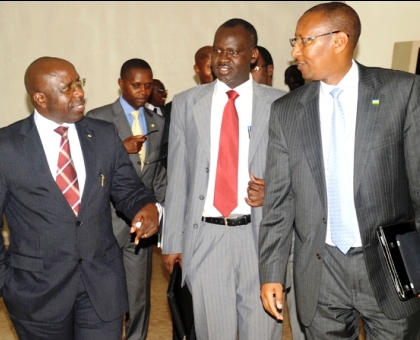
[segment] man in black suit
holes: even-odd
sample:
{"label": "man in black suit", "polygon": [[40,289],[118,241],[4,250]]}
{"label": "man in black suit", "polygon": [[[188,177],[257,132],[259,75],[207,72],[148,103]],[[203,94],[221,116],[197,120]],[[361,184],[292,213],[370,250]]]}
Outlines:
{"label": "man in black suit", "polygon": [[277,318],[282,318],[278,309],[282,307],[282,298],[292,231],[295,230],[294,256],[293,270],[298,312],[309,339],[356,339],[359,334],[359,319],[363,322],[367,339],[418,339],[420,332],[420,299],[416,298],[406,301],[399,300],[376,234],[377,226],[415,219],[419,232],[420,218],[420,77],[409,73],[363,66],[352,60],[361,30],[360,18],[351,7],[341,2],[320,4],[306,11],[298,21],[294,38],[289,39],[293,47],[292,54],[304,78],[313,82],[295,90],[273,103],[269,127],[270,138],[267,153],[266,192],[263,215],[259,236],[261,296],[265,309]]}
{"label": "man in black suit", "polygon": [[[121,336],[123,315],[128,309],[127,295],[123,263],[119,247],[112,230],[109,197],[113,198],[117,207],[132,221],[128,227],[136,234],[135,242],[154,234],[158,227],[158,210],[152,193],[135,174],[133,167],[113,125],[108,123],[84,117],[84,100],[83,81],[70,62],[57,58],[43,57],[34,61],[28,68],[25,75],[25,85],[35,110],[31,116],[0,130],[0,208],[5,214],[11,233],[11,242],[7,252],[0,241],[0,285],[5,303],[17,333],[20,339],[105,339],[114,340]],[[75,200],[70,203],[69,192]],[[66,163],[57,165],[65,157]],[[67,188],[60,187],[63,180]]]}
{"label": "man in black suit", "polygon": [[[154,84],[152,70],[149,64],[141,59],[130,59],[123,64],[118,82],[121,90],[121,96],[114,103],[89,111],[86,116],[111,122],[116,126],[118,133],[128,153],[136,172],[135,176],[140,178],[147,187],[151,189],[156,198],[162,204],[164,200],[166,187],[166,171],[160,161],[160,154],[162,139],[164,131],[164,118],[146,108],[145,104],[151,93]],[[133,242],[127,226],[129,219],[124,214],[113,207],[112,212],[113,229],[123,253],[128,292],[129,310],[126,320],[126,339],[137,340],[142,340],[146,339],[148,328],[150,312],[150,292],[151,286],[153,238],[142,240],[137,247]],[[132,128],[134,124],[134,119],[131,114],[134,110],[139,112],[139,120],[142,127],[142,135],[136,135]],[[140,149],[145,149],[144,160],[139,153]],[[150,133],[147,137],[143,136]]]}

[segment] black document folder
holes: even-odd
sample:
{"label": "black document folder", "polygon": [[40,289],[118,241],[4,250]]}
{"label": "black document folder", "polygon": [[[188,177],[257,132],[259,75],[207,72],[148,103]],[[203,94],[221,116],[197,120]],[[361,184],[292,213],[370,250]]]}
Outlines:
{"label": "black document folder", "polygon": [[167,293],[168,301],[172,316],[174,332],[174,339],[191,340],[196,340],[194,325],[193,309],[192,298],[187,286],[186,284],[181,288],[182,274],[182,269],[178,262],[176,262],[171,275]]}
{"label": "black document folder", "polygon": [[399,298],[404,301],[417,296],[420,292],[420,236],[416,229],[414,220],[391,225],[383,226],[379,226],[377,230],[377,235],[379,239],[395,288]]}

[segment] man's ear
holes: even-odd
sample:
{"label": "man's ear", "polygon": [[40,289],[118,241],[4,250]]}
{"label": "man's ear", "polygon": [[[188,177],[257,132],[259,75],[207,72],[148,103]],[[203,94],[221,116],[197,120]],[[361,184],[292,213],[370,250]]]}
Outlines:
{"label": "man's ear", "polygon": [[257,61],[259,54],[259,52],[257,48],[255,46],[251,51],[251,57],[250,64],[255,64]]}
{"label": "man's ear", "polygon": [[124,82],[121,77],[120,79],[119,77],[118,82],[118,84],[121,90],[123,88]]}
{"label": "man's ear", "polygon": [[274,72],[274,65],[268,65],[267,67],[267,71],[269,76],[272,77]]}
{"label": "man's ear", "polygon": [[349,40],[349,38],[347,34],[343,32],[339,32],[335,34],[334,39],[334,52],[335,54],[339,54],[347,47]]}
{"label": "man's ear", "polygon": [[195,72],[197,75],[198,77],[200,74],[200,69],[198,65],[194,65],[193,68]]}
{"label": "man's ear", "polygon": [[39,107],[46,108],[47,104],[47,99],[44,93],[38,92],[36,92],[33,96],[33,100]]}

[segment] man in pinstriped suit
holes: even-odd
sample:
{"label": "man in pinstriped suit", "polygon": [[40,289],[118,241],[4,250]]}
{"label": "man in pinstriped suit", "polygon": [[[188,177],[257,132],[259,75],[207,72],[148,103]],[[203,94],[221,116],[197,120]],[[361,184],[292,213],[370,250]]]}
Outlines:
{"label": "man in pinstriped suit", "polygon": [[[375,232],[378,226],[414,219],[420,232],[420,77],[403,72],[366,67],[355,62],[352,58],[361,30],[359,17],[352,8],[341,2],[319,4],[308,10],[298,21],[295,36],[291,41],[293,47],[292,54],[304,78],[313,82],[294,91],[273,103],[270,125],[263,221],[260,228],[260,261],[261,295],[264,307],[277,318],[281,318],[277,308],[281,308],[283,289],[293,222],[295,223],[294,274],[298,311],[308,339],[356,339],[359,334],[359,318],[363,323],[367,339],[419,339],[420,299],[416,298],[403,302],[398,299]],[[335,116],[343,112],[345,124],[344,142],[341,152],[347,155],[347,168],[338,175],[329,157],[335,157],[336,143],[329,145],[329,136],[336,134]],[[343,191],[340,199],[333,199],[331,177],[349,173],[346,178],[351,185]],[[349,221],[347,231],[353,236],[345,249],[335,237],[336,228]],[[348,198],[349,202],[342,211],[349,217],[341,223],[334,224],[334,204]],[[332,95],[337,89],[342,90],[339,98],[341,106],[335,104]],[[338,189],[346,188],[345,181]]]}
{"label": "man in pinstriped suit", "polygon": [[[163,259],[170,273],[176,260],[182,263],[183,276],[193,296],[195,330],[198,339],[237,339],[237,334],[242,339],[279,339],[281,335],[281,325],[263,311],[259,297],[258,261],[257,246],[259,226],[262,216],[262,203],[264,192],[264,178],[268,130],[268,122],[271,103],[285,92],[254,83],[250,74],[250,66],[258,58],[257,43],[257,33],[252,25],[242,19],[230,19],[218,29],[215,36],[212,55],[212,68],[218,80],[209,84],[197,86],[174,97],[169,141],[168,186],[166,197],[166,220],[163,233]],[[226,220],[222,215],[213,205],[217,159],[223,109],[228,100],[226,92],[234,89],[239,95],[235,102],[239,120],[238,205]]]}

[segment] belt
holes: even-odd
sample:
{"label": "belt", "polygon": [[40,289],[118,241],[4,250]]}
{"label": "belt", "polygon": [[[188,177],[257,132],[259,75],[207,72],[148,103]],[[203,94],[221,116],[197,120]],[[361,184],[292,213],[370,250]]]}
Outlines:
{"label": "belt", "polygon": [[242,216],[237,218],[233,218],[213,217],[202,217],[202,219],[201,220],[208,223],[221,225],[225,225],[228,227],[230,227],[249,224],[251,221],[251,215],[244,215]]}

